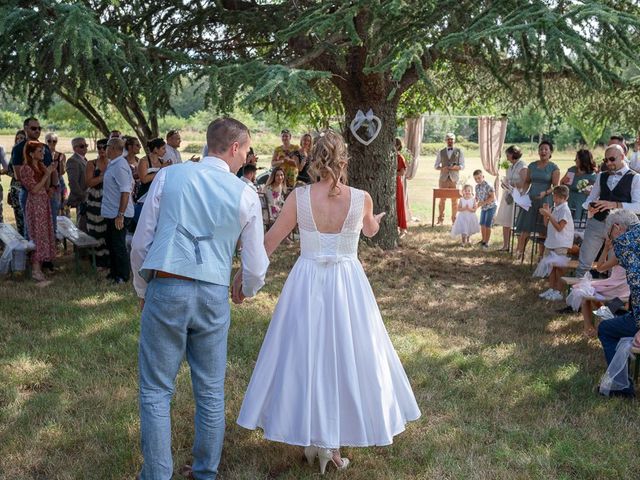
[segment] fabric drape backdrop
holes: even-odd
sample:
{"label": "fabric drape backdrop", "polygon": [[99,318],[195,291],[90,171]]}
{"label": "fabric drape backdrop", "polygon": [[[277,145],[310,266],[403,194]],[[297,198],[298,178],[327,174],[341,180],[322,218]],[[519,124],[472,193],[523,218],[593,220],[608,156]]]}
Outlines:
{"label": "fabric drape backdrop", "polygon": [[495,118],[481,115],[478,119],[478,139],[480,151],[480,156],[483,167],[489,174],[495,176],[494,188],[496,193],[496,200],[499,200],[500,192],[499,193],[500,181],[500,159],[506,133],[507,121],[507,117]]}
{"label": "fabric drape backdrop", "polygon": [[404,200],[407,220],[411,221],[413,218],[409,205],[408,186],[408,180],[412,179],[416,175],[419,163],[421,150],[421,146],[424,130],[424,117],[420,116],[415,118],[407,118],[405,121],[405,133],[404,142],[405,146],[412,154],[412,160],[407,169],[404,180]]}

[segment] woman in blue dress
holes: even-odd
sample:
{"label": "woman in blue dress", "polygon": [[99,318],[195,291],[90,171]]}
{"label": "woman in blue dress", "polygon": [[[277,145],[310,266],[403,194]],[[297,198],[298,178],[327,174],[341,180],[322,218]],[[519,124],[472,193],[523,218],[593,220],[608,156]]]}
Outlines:
{"label": "woman in blue dress", "polygon": [[528,211],[520,210],[517,221],[517,230],[520,235],[518,241],[516,257],[521,261],[524,257],[524,253],[530,233],[536,231],[544,236],[545,230],[544,224],[539,213],[540,208],[545,204],[553,205],[552,194],[553,188],[559,184],[560,173],[557,165],[550,161],[553,151],[553,145],[548,140],[543,140],[538,147],[539,160],[529,164],[526,171],[526,175],[522,190],[527,191],[532,203]]}
{"label": "woman in blue dress", "polygon": [[570,167],[560,182],[570,188],[570,194],[568,204],[573,216],[574,222],[580,221],[583,214],[583,204],[588,196],[588,190],[579,189],[579,183],[584,184],[583,180],[587,181],[589,185],[593,185],[597,176],[595,163],[592,155],[590,151],[586,149],[581,149],[577,151],[575,162],[575,166]]}

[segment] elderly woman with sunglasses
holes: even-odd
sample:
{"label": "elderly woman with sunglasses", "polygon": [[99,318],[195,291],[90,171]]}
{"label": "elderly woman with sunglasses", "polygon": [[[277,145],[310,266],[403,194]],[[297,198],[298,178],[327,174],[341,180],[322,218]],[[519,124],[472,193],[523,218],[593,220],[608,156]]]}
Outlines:
{"label": "elderly woman with sunglasses", "polygon": [[607,169],[598,174],[592,189],[582,208],[588,208],[588,217],[579,256],[579,265],[575,276],[581,277],[590,270],[597,255],[604,243],[607,235],[605,221],[611,209],[620,208],[636,214],[640,214],[640,176],[628,168],[624,151],[621,146],[614,144],[607,147],[605,151],[605,162]]}

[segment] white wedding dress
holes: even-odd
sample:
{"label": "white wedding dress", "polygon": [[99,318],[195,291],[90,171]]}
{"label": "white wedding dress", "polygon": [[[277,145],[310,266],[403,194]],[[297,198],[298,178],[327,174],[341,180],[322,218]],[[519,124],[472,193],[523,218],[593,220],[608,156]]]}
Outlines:
{"label": "white wedding dress", "polygon": [[319,233],[315,225],[310,204],[310,186],[296,188],[297,218],[300,231],[301,253],[284,286],[267,332],[241,408],[238,424],[249,429],[262,428],[266,439],[302,446],[314,445],[324,447],[390,445],[394,436],[404,430],[407,422],[419,418],[420,412],[407,377],[385,329],[373,292],[357,255],[359,237],[363,222],[364,191],[350,188],[351,198],[349,210],[340,234]]}

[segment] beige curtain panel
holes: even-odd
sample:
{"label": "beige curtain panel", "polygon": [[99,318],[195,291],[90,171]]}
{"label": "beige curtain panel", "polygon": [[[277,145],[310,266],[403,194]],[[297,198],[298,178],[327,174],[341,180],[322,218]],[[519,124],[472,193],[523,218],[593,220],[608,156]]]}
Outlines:
{"label": "beige curtain panel", "polygon": [[404,200],[407,220],[410,221],[414,218],[410,209],[408,191],[408,180],[412,179],[416,175],[419,163],[421,150],[421,146],[424,130],[424,119],[422,116],[415,118],[409,118],[405,120],[405,132],[404,143],[407,149],[411,152],[413,161],[408,166],[405,177],[403,181],[404,191]]}
{"label": "beige curtain panel", "polygon": [[499,199],[500,173],[500,159],[506,133],[507,121],[507,117],[495,118],[486,116],[482,116],[478,118],[478,137],[481,161],[484,169],[491,175],[496,176],[494,186],[496,193],[496,199]]}

